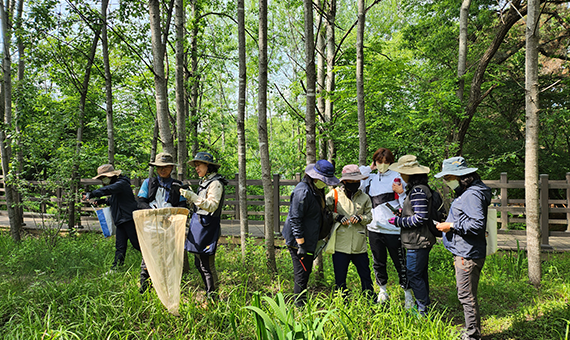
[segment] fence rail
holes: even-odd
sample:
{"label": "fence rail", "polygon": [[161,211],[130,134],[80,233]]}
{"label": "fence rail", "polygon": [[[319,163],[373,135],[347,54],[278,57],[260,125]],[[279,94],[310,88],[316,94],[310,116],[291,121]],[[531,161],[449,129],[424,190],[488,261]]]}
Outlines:
{"label": "fence rail", "polygon": [[[544,174],[540,175],[539,185],[540,193],[540,224],[542,235],[541,243],[545,247],[549,247],[549,235],[570,236],[570,173],[566,173],[566,180],[550,180],[548,175]],[[509,180],[506,172],[501,174],[499,180],[487,180],[483,181],[493,190],[492,206],[500,213],[498,220],[501,233],[513,229],[523,229],[526,222],[525,213],[525,201],[520,191],[524,190],[524,180]],[[273,224],[276,232],[280,231],[285,219],[290,201],[290,193],[295,185],[301,180],[301,174],[296,174],[295,179],[281,179],[277,173],[272,179],[273,191]],[[65,211],[68,201],[67,194],[60,186],[51,191],[47,190],[47,182],[41,181],[29,181],[29,186],[34,194],[24,200],[31,202],[39,202],[39,209],[27,211],[33,213],[46,213],[49,206]],[[236,196],[238,180],[238,173],[233,179],[229,180],[228,191],[223,212],[225,219],[234,220],[240,220],[239,203]],[[264,214],[264,195],[247,195],[248,219],[253,224],[265,224],[261,218]],[[80,184],[83,190],[87,190],[91,187],[102,184],[98,180],[86,179],[81,179]],[[246,186],[262,187],[262,180],[253,179],[246,181]],[[441,191],[448,207],[450,203],[449,189],[444,185]],[[3,184],[3,179],[0,178],[0,205],[5,205],[5,198]],[[144,179],[136,178],[132,182],[135,196]],[[80,214],[94,210],[90,206],[83,205],[78,209]],[[200,180],[188,180],[184,182],[197,186]],[[511,191],[516,189],[519,191],[514,198]],[[80,218],[77,223],[81,223]]]}

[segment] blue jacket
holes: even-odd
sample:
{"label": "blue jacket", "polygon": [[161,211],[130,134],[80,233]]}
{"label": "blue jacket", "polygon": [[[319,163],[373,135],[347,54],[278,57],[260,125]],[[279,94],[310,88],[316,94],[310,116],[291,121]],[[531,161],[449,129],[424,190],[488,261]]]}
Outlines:
{"label": "blue jacket", "polygon": [[476,180],[459,196],[452,203],[446,222],[453,222],[453,229],[443,235],[443,242],[446,248],[454,255],[473,259],[484,258],[486,255],[486,227],[488,208],[491,202],[491,189],[485,185],[482,181]]}
{"label": "blue jacket", "polygon": [[322,217],[321,212],[323,206],[321,202],[324,202],[324,198],[308,183],[306,177],[295,187],[291,195],[289,212],[283,229],[282,234],[288,246],[296,248],[298,247],[296,240],[298,238],[305,238],[305,243],[304,248],[309,252],[313,253],[317,245]]}
{"label": "blue jacket", "polygon": [[130,180],[125,176],[119,175],[117,179],[112,183],[101,188],[93,191],[90,194],[90,198],[95,198],[105,196],[111,196],[106,199],[105,203],[109,205],[111,209],[111,211],[115,225],[118,226],[123,223],[133,220],[132,214],[134,210],[137,210],[137,202],[134,196],[133,191],[130,185]]}

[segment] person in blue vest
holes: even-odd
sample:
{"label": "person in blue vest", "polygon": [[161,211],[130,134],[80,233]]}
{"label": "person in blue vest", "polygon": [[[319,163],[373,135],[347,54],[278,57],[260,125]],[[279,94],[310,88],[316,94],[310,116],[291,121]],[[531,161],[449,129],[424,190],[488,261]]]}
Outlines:
{"label": "person in blue vest", "polygon": [[[157,176],[145,179],[138,193],[138,205],[139,209],[154,209],[168,207],[187,207],[187,199],[180,195],[180,189],[182,182],[171,177],[171,174],[176,164],[171,154],[163,152],[156,155],[154,162],[148,163],[156,168]],[[150,276],[145,262],[143,257],[141,262],[140,285],[140,294],[148,290]]]}
{"label": "person in blue vest", "polygon": [[218,240],[221,233],[220,220],[225,198],[225,187],[229,182],[221,175],[217,173],[221,165],[217,163],[209,152],[198,152],[189,163],[195,170],[201,180],[196,194],[188,186],[184,186],[180,191],[183,196],[196,207],[197,211],[191,215],[190,226],[184,249],[194,254],[196,268],[200,273],[206,289],[207,297],[213,300],[217,300],[217,274],[215,266],[215,256]]}
{"label": "person in blue vest", "polygon": [[324,190],[325,186],[335,186],[339,184],[339,180],[334,176],[334,166],[326,160],[320,160],[315,163],[307,165],[303,179],[294,189],[291,195],[289,212],[282,233],[293,261],[294,277],[294,292],[297,296],[295,303],[299,308],[306,304],[306,290],[313,262],[320,231],[323,211],[326,203]]}
{"label": "person in blue vest", "polygon": [[455,193],[456,197],[452,203],[446,222],[437,224],[437,228],[444,233],[443,238],[444,245],[454,256],[454,261],[456,276],[456,284],[459,301],[463,305],[465,322],[465,331],[462,335],[464,339],[481,339],[481,330],[479,306],[477,299],[477,293],[480,276],[486,257],[486,228],[488,208],[491,202],[492,193],[490,188],[483,183],[477,173],[477,168],[468,167],[463,157],[453,157],[443,161],[442,171],[434,176],[438,178],[443,177],[445,182]]}
{"label": "person in blue vest", "polygon": [[84,199],[89,199],[107,196],[107,198],[95,201],[97,205],[106,204],[110,206],[114,224],[116,225],[115,257],[111,270],[115,270],[119,266],[123,265],[125,259],[128,241],[130,242],[133,247],[140,252],[140,247],[132,214],[137,208],[137,202],[134,196],[129,178],[121,174],[121,170],[115,170],[112,164],[103,164],[97,170],[98,175],[92,178],[102,180],[103,186],[101,188],[84,194]]}

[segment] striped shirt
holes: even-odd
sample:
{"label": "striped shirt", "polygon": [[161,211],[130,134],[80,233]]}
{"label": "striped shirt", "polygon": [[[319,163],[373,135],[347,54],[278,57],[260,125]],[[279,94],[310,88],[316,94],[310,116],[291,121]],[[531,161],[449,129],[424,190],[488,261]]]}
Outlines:
{"label": "striped shirt", "polygon": [[395,226],[402,228],[413,228],[418,227],[428,220],[428,199],[426,193],[418,187],[414,187],[411,193],[409,193],[410,197],[410,201],[414,215],[407,217],[395,217]]}

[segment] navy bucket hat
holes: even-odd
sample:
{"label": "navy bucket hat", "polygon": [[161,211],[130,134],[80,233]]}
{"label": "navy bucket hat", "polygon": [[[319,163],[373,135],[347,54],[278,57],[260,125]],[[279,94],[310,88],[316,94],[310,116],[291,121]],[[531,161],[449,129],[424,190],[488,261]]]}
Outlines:
{"label": "navy bucket hat", "polygon": [[335,186],[339,184],[339,179],[335,177],[334,172],[334,166],[328,161],[323,159],[316,162],[317,163],[307,165],[305,172],[308,176],[314,179],[318,179],[330,186]]}
{"label": "navy bucket hat", "polygon": [[207,164],[211,164],[218,168],[219,170],[220,164],[214,162],[214,158],[213,157],[210,153],[206,152],[199,152],[193,157],[195,158],[191,160],[187,163],[193,167],[195,167],[195,163],[196,161],[201,162]]}
{"label": "navy bucket hat", "polygon": [[464,158],[460,156],[443,160],[442,171],[434,176],[436,178],[440,178],[447,175],[453,175],[458,177],[472,173],[477,171],[479,168],[472,168],[468,167],[466,162]]}

